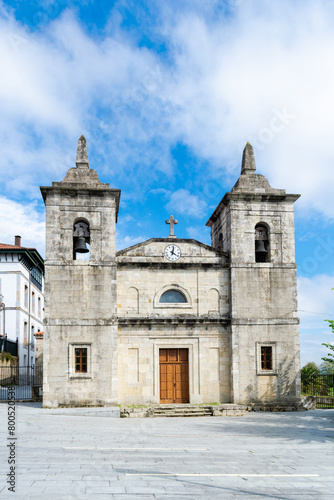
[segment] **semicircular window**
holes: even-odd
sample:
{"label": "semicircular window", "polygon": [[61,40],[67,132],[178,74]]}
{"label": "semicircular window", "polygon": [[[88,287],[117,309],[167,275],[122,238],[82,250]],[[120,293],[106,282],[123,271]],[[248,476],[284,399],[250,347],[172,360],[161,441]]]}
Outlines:
{"label": "semicircular window", "polygon": [[180,292],[177,290],[172,289],[164,292],[161,296],[159,302],[162,303],[186,303],[187,301],[186,297]]}

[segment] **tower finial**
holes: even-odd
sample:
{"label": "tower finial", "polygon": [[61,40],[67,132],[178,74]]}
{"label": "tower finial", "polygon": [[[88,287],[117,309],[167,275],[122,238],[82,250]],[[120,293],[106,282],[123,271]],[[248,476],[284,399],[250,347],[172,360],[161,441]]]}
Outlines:
{"label": "tower finial", "polygon": [[248,141],[243,151],[242,163],[241,170],[241,174],[254,173],[256,170],[256,166],[255,161],[254,152],[253,148],[249,142]]}
{"label": "tower finial", "polygon": [[76,158],[76,166],[79,168],[89,168],[88,152],[87,151],[86,140],[85,138],[82,134],[78,141],[77,153]]}

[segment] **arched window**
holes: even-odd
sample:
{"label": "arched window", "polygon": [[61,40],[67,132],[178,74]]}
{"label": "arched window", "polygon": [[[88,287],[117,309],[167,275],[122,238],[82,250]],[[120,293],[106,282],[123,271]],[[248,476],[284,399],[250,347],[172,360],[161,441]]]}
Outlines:
{"label": "arched window", "polygon": [[162,303],[186,303],[187,301],[186,297],[180,292],[179,291],[174,289],[172,289],[165,291],[161,296],[159,302]]}
{"label": "arched window", "polygon": [[89,223],[84,220],[78,220],[74,223],[73,232],[73,260],[90,260],[90,232]]}
{"label": "arched window", "polygon": [[269,252],[270,248],[269,235],[269,229],[266,224],[261,222],[255,226],[255,262],[269,262]]}

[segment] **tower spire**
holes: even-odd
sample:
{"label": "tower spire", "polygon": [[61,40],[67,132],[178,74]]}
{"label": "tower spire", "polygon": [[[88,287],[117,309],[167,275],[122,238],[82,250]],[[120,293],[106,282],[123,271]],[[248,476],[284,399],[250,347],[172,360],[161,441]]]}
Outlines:
{"label": "tower spire", "polygon": [[253,148],[249,142],[248,141],[243,151],[242,163],[241,170],[241,174],[254,173],[256,170],[256,166],[255,161],[254,152]]}
{"label": "tower spire", "polygon": [[85,138],[82,134],[78,141],[77,153],[76,158],[76,167],[79,168],[89,168],[88,152],[87,151],[86,140]]}

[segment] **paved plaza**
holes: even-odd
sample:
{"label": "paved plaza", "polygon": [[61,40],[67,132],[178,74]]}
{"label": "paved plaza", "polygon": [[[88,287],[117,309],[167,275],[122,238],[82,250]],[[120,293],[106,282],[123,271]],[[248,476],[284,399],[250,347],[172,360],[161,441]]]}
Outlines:
{"label": "paved plaza", "polygon": [[16,472],[16,492],[9,492],[6,481],[9,470],[8,458],[10,451],[7,426],[7,403],[0,404],[1,464],[0,498],[68,499],[89,499],[140,500],[253,499],[276,499],[289,500],[334,499],[334,410],[316,410],[294,413],[250,413],[243,417],[157,418],[141,419],[124,419],[95,416],[65,415],[65,411],[42,409],[39,404],[17,403],[17,428],[15,446]]}

